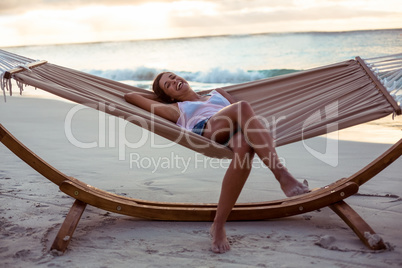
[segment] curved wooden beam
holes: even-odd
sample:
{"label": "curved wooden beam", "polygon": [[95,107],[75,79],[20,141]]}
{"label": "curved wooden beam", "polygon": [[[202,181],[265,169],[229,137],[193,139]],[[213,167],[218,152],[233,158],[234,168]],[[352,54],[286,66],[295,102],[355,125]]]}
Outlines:
{"label": "curved wooden beam", "polygon": [[[0,141],[14,153],[29,165],[45,177],[59,186],[61,190],[76,200],[51,247],[60,251],[65,251],[74,231],[87,204],[109,211],[125,215],[156,220],[183,221],[213,221],[218,204],[156,202],[136,199],[117,195],[98,189],[66,175],[56,169],[35,154],[19,141],[0,124]],[[327,186],[303,195],[284,199],[266,202],[241,203],[236,204],[230,215],[228,220],[257,220],[278,218],[296,215],[319,209],[328,206],[336,212],[352,229],[367,246],[372,249],[384,249],[384,244],[381,240],[373,246],[365,234],[376,235],[366,222],[342,200],[358,192],[359,186],[369,180],[394,161],[402,154],[402,138],[378,158],[361,170],[350,177],[341,179]]]}
{"label": "curved wooden beam", "polygon": [[15,137],[0,123],[0,139],[3,144],[11,151],[22,160],[34,169],[39,173],[57,185],[59,185],[69,177],[58,170],[41,158],[34,153]]}
{"label": "curved wooden beam", "polygon": [[348,178],[348,181],[354,182],[360,186],[365,183],[383,170],[391,164],[396,160],[402,155],[402,139],[401,139],[381,155],[374,160],[369,164]]}
{"label": "curved wooden beam", "polygon": [[[143,201],[139,203],[134,199],[120,196],[104,191],[83,183],[77,180],[69,179],[71,180],[61,183],[60,190],[69,195],[79,200],[91,205],[108,211],[135,217],[156,220],[179,221],[212,221],[215,215],[217,204],[206,204],[150,202]],[[340,185],[335,185],[312,192],[303,195],[299,198],[279,203],[275,201],[271,202],[250,204],[242,204],[236,205],[229,217],[229,220],[259,220],[285,217],[300,214],[319,209],[341,200],[358,192],[358,185],[352,182],[348,182]]]}
{"label": "curved wooden beam", "polygon": [[[170,210],[173,208],[183,208],[195,210],[199,208],[216,210],[216,204],[191,203],[178,203],[158,202],[143,200],[120,196],[97,189],[80,181],[66,175],[53,167],[34,153],[11,134],[5,127],[0,124],[0,141],[4,144],[15,154],[25,162],[45,177],[60,187],[61,190],[72,197],[85,202],[84,198],[75,194],[78,189],[80,193],[85,193],[85,196],[90,195],[94,197],[101,198],[105,197],[105,200],[115,200],[112,202],[121,202],[122,205],[132,204],[136,206],[149,207],[162,207]],[[235,209],[241,210],[254,209],[258,210],[269,207],[274,211],[277,208],[291,207],[295,203],[300,204],[319,197],[327,199],[330,195],[332,199],[331,191],[335,191],[349,182],[353,182],[358,186],[366,182],[398,158],[402,152],[402,139],[389,149],[386,152],[364,168],[350,177],[339,180],[336,182],[312,192],[306,194],[284,199],[264,202],[241,203],[235,204]],[[288,215],[288,213],[267,213],[267,218],[283,217]],[[124,214],[126,214],[116,209],[110,209],[114,212]],[[100,202],[91,201],[95,207]],[[350,193],[337,201],[341,200],[354,193]],[[232,216],[236,219],[243,216]],[[261,219],[261,214],[259,214],[258,219]],[[346,189],[351,190],[350,185]],[[295,215],[294,210],[290,214]],[[323,206],[328,202],[324,201]],[[107,208],[110,205],[103,205]],[[238,211],[232,214],[237,215]],[[70,191],[73,187],[75,191]]]}

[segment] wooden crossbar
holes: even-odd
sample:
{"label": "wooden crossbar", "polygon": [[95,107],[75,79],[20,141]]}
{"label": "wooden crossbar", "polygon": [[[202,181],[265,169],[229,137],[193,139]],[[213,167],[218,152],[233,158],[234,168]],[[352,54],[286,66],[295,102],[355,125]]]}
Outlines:
{"label": "wooden crossbar", "polygon": [[387,90],[374,74],[372,72],[362,59],[360,57],[356,57],[356,60],[375,84],[380,91],[391,105],[395,111],[395,112],[397,115],[401,115],[401,109],[397,102],[394,100]]}
{"label": "wooden crossbar", "polygon": [[[22,67],[18,67],[16,68],[15,68],[5,72],[4,77],[4,78],[9,79],[13,76],[12,75],[26,70],[27,69]],[[37,67],[47,63],[47,61],[43,60],[39,61],[26,64],[26,67],[29,69]]]}

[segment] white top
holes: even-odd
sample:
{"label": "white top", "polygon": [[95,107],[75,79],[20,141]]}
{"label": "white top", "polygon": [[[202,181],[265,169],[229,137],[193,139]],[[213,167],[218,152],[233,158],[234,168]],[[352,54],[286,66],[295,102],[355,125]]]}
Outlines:
{"label": "white top", "polygon": [[180,111],[180,116],[176,124],[181,127],[187,130],[191,131],[197,123],[203,120],[207,119],[211,117],[223,108],[231,104],[224,96],[215,90],[210,93],[211,97],[206,101],[190,101],[178,102],[178,106]]}

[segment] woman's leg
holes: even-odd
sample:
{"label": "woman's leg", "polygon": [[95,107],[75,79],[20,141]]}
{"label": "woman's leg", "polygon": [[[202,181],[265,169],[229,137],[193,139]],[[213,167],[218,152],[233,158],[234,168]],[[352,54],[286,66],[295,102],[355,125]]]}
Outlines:
{"label": "woman's leg", "polygon": [[222,144],[234,130],[240,127],[242,132],[249,144],[254,150],[263,162],[273,173],[280,184],[282,189],[286,196],[292,196],[304,193],[308,191],[308,187],[297,181],[280,162],[278,155],[275,149],[274,142],[270,134],[263,124],[259,121],[250,105],[246,102],[242,101],[231,105],[223,109],[213,116],[208,122],[203,135]]}
{"label": "woman's leg", "polygon": [[225,228],[225,224],[230,213],[233,208],[248,177],[251,170],[254,153],[252,149],[246,141],[242,133],[238,132],[233,136],[229,142],[229,145],[234,152],[234,156],[228,169],[223,179],[221,192],[215,217],[214,222],[210,230],[213,239],[211,248],[214,253],[223,253],[229,250],[230,248],[226,235]]}

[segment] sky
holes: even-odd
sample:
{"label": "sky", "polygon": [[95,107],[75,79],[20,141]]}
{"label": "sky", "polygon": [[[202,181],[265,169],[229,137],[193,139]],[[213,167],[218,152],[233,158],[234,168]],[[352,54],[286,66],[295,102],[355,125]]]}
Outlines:
{"label": "sky", "polygon": [[147,1],[142,0],[0,0],[0,26],[1,32],[0,47],[72,43],[153,39],[203,36],[287,32],[325,31],[342,31],[402,28],[402,7],[401,0],[217,0],[182,1],[172,0]]}

